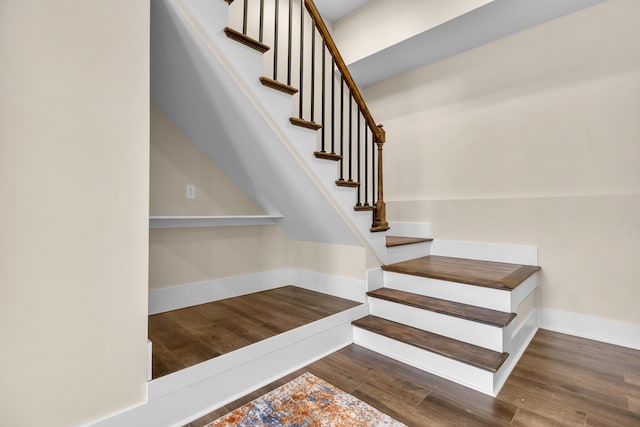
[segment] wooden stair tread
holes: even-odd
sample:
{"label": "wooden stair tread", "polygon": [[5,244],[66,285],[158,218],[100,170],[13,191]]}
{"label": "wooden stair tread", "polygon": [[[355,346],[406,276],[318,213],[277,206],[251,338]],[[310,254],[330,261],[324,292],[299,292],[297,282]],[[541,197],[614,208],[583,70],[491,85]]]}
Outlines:
{"label": "wooden stair tread", "polygon": [[298,89],[285,83],[283,83],[265,76],[259,78],[261,83],[265,86],[287,94],[289,95],[293,95],[298,92]]}
{"label": "wooden stair tread", "polygon": [[502,328],[507,326],[516,316],[516,313],[508,313],[476,306],[445,300],[416,294],[388,288],[382,288],[368,292],[368,296],[409,306],[472,321]]}
{"label": "wooden stair tread", "polygon": [[370,315],[354,321],[352,325],[383,336],[429,351],[490,372],[496,372],[508,357],[509,353],[501,353],[440,335]]}
{"label": "wooden stair tread", "polygon": [[240,32],[229,27],[225,27],[224,31],[228,38],[232,39],[261,53],[264,53],[270,49],[269,46],[254,39]]}
{"label": "wooden stair tread", "polygon": [[317,123],[296,117],[291,117],[290,120],[291,124],[295,125],[296,126],[302,127],[316,131],[322,128],[322,125]]}
{"label": "wooden stair tread", "polygon": [[327,160],[338,161],[342,159],[342,156],[334,153],[329,153],[321,151],[318,151],[314,152],[314,157]]}
{"label": "wooden stair tread", "polygon": [[360,186],[360,183],[355,181],[352,181],[341,179],[337,180],[335,182],[337,186],[345,187],[356,188]]}
{"label": "wooden stair tread", "polygon": [[392,247],[417,243],[430,242],[434,240],[431,238],[420,238],[412,237],[390,236],[386,236],[386,247]]}
{"label": "wooden stair tread", "polygon": [[373,211],[375,208],[375,206],[371,205],[358,205],[354,206],[354,208],[355,211]]}
{"label": "wooden stair tread", "polygon": [[514,289],[532,275],[540,270],[540,266],[534,266],[474,260],[432,255],[388,265],[384,265],[380,268],[386,271],[455,282],[509,291]]}

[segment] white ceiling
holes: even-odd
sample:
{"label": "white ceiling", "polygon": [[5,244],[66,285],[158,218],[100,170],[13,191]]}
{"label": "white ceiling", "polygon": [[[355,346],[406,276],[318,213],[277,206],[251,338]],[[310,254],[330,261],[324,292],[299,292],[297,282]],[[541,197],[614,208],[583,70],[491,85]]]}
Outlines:
{"label": "white ceiling", "polygon": [[557,18],[605,0],[494,0],[487,4],[422,33],[380,51],[348,65],[355,80],[360,86],[367,86],[403,73],[435,62],[448,57]]}
{"label": "white ceiling", "polygon": [[329,21],[334,22],[359,7],[360,7],[370,0],[315,0],[315,3],[319,11],[324,18]]}

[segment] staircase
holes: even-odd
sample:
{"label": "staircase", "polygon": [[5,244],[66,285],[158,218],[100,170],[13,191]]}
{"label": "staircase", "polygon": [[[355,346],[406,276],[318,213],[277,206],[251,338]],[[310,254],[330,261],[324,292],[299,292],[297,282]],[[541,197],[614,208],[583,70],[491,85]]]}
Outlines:
{"label": "staircase", "polygon": [[[265,121],[272,121],[277,134],[292,142],[291,152],[332,199],[343,220],[378,256],[384,264],[368,286],[369,315],[353,322],[353,338],[355,343],[490,395],[496,395],[536,330],[534,291],[537,286],[537,257],[533,248],[432,240],[429,226],[392,224],[393,236],[385,236],[388,229],[383,191],[383,145],[386,140],[384,129],[374,121],[312,0],[265,2],[261,0],[224,0],[229,6],[229,25],[215,31],[203,28],[204,17],[194,15],[193,11],[218,10],[206,1],[176,0],[191,18],[203,20],[190,23],[200,32],[203,39],[216,37],[224,30],[225,40],[265,59],[263,69],[251,70],[236,64],[245,91],[270,91],[268,97],[277,97],[278,107],[272,111],[262,102],[268,95],[256,95],[255,108],[264,110]],[[297,143],[303,140],[317,142],[315,147]],[[282,109],[285,104],[292,105],[292,114]],[[287,35],[283,42],[278,27]]]}
{"label": "staircase", "polygon": [[[363,346],[424,370],[444,377],[490,395],[496,396],[535,331],[535,319],[528,319],[515,326],[520,306],[528,298],[533,298],[539,267],[526,265],[434,255],[428,255],[382,266],[382,287],[367,292],[371,314],[354,322],[354,342]],[[427,238],[392,237],[387,236],[388,245],[423,243]]]}

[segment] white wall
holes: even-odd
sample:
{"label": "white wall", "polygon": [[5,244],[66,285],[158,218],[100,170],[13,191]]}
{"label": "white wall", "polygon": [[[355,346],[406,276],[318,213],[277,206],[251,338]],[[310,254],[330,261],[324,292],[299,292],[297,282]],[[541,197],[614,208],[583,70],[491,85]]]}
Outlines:
{"label": "white wall", "polygon": [[370,55],[446,22],[492,1],[493,0],[396,0],[392,1],[384,0],[372,0],[335,22],[331,30],[337,45],[346,63],[350,64]]}
{"label": "white wall", "polygon": [[366,88],[365,95],[377,120],[385,124],[389,141],[385,147],[385,186],[388,211],[391,221],[431,221],[436,238],[488,241],[538,245],[542,270],[540,298],[543,307],[640,324],[637,302],[640,298],[634,266],[640,256],[637,243],[640,239],[640,120],[640,26],[640,3],[633,0],[611,0]]}
{"label": "white wall", "polygon": [[146,350],[149,136],[149,1],[91,1],[83,0],[41,1],[5,0],[0,5],[0,191],[2,202],[0,229],[0,401],[0,426],[76,425],[143,402],[146,396]]}

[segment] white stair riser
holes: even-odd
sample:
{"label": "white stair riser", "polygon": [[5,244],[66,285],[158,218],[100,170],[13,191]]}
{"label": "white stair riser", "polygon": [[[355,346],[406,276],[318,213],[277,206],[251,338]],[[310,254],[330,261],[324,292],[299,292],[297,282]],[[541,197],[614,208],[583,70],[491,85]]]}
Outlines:
{"label": "white stair riser", "polygon": [[511,305],[511,293],[507,291],[446,281],[392,272],[384,271],[384,287],[403,291],[447,300],[506,312],[512,312]]}
{"label": "white stair riser", "polygon": [[368,331],[354,326],[354,343],[372,350],[422,370],[442,377],[484,393],[494,396],[494,374],[488,371],[409,345]]}
{"label": "white stair riser", "polygon": [[386,248],[386,256],[385,263],[390,264],[422,257],[430,255],[431,242],[422,242],[418,243],[395,246]]}
{"label": "white stair riser", "polygon": [[499,352],[503,352],[510,337],[511,327],[502,328],[430,311],[375,298],[369,297],[370,314],[420,329],[479,346]]}

